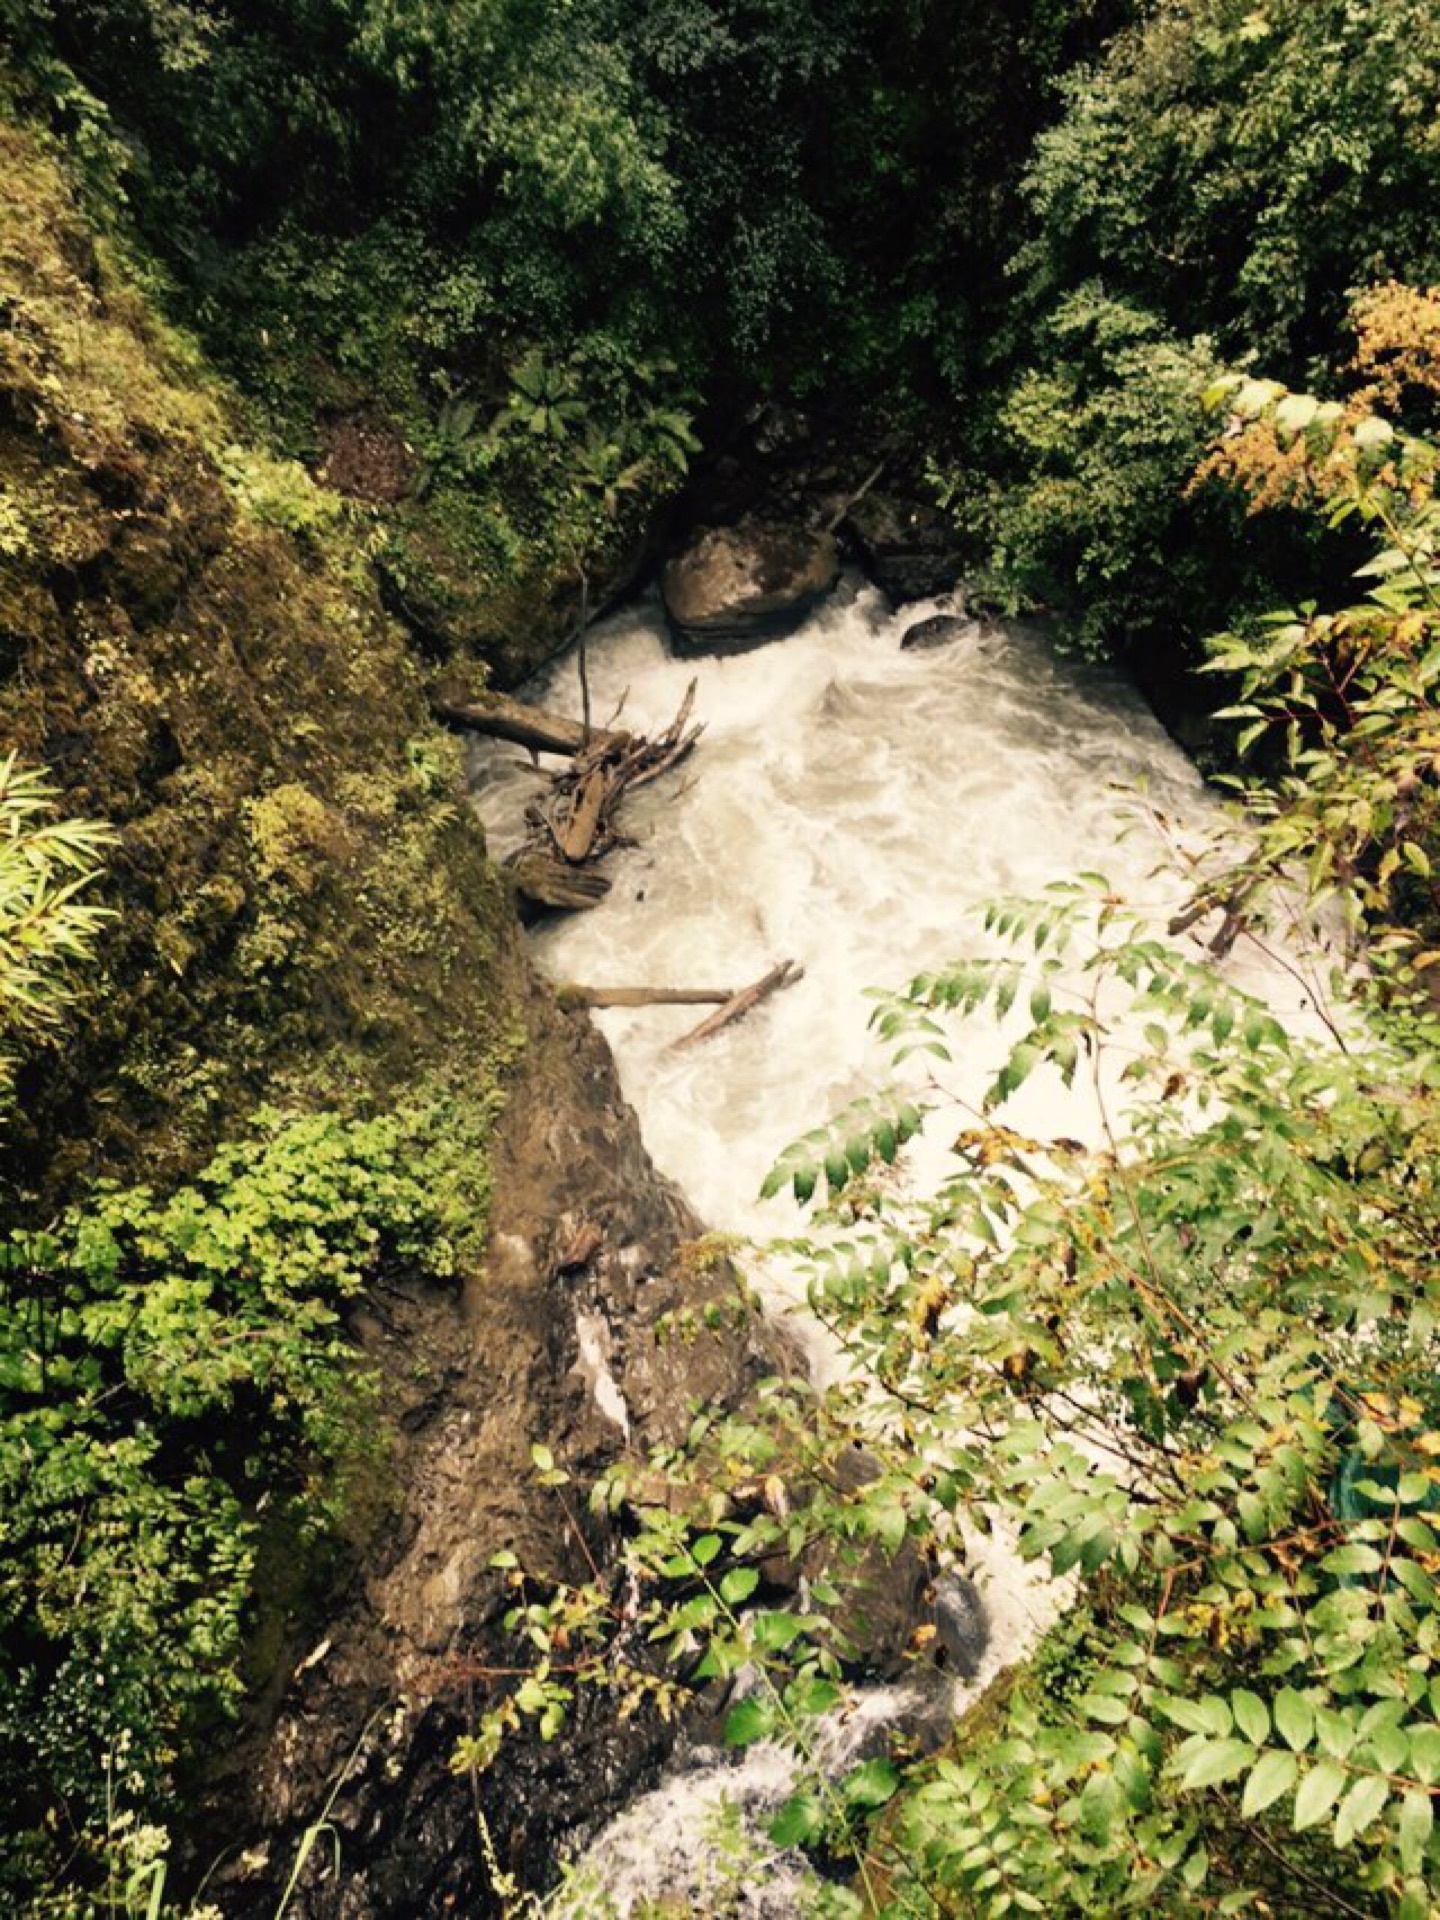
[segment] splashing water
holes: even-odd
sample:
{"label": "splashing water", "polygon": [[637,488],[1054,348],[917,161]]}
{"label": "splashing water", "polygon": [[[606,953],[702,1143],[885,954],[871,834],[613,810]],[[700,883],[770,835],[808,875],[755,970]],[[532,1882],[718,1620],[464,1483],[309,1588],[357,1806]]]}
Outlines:
{"label": "splashing water", "polygon": [[[658,1007],[597,1013],[654,1161],[683,1188],[707,1226],[760,1239],[797,1230],[794,1203],[757,1199],[764,1177],[783,1147],[861,1094],[896,1077],[885,1050],[867,1030],[867,987],[897,988],[919,972],[986,948],[976,909],[998,896],[1037,896],[1049,882],[1096,869],[1162,924],[1184,889],[1166,874],[1157,815],[1176,839],[1193,844],[1215,827],[1218,812],[1192,765],[1123,680],[1058,657],[1044,636],[1021,626],[970,628],[935,651],[901,651],[901,633],[945,604],[924,602],[893,616],[877,591],[846,586],[794,636],[735,657],[674,659],[658,608],[643,605],[594,630],[589,645],[594,714],[602,726],[623,699],[623,725],[657,731],[672,718],[692,677],[705,734],[685,767],[630,800],[623,824],[639,843],[606,863],[613,890],[598,910],[554,921],[535,935],[537,961],[554,979],[592,986],[743,987],[783,958],[803,965],[804,979],[700,1047],[669,1050],[704,1010]],[[718,1868],[707,1830],[723,1806],[749,1814],[751,1828],[790,1793],[794,1760],[764,1742],[738,1759],[706,1750],[678,1761],[664,1785],[620,1815],[581,1864],[616,1914],[669,1893],[704,1894]],[[997,1537],[978,1541],[974,1573],[992,1628],[981,1671],[954,1696],[956,1710],[1031,1647],[1057,1606],[1055,1588]],[[475,796],[497,856],[518,844],[535,775],[518,753],[483,742],[471,749]],[[1035,1078],[1014,1106],[1017,1127],[1093,1138],[1098,1117],[1092,1096]],[[738,1911],[760,1917],[799,1911],[800,1868],[791,1854],[740,1893]],[[769,1271],[769,1300],[805,1341],[820,1378],[837,1365],[786,1272]],[[841,1769],[897,1701],[877,1689],[827,1735]],[[1003,1050],[992,1030],[946,1076],[962,1097],[978,1105]],[[1306,989],[1282,968],[1230,963],[1282,1016],[1302,1013]],[[529,691],[542,704],[579,713],[578,661],[568,655]],[[1117,840],[1119,817],[1141,786],[1153,826]]]}
{"label": "splashing water", "polygon": [[[705,735],[684,768],[629,800],[623,824],[641,843],[606,862],[614,888],[598,911],[555,919],[534,938],[538,962],[552,978],[592,985],[743,987],[784,957],[804,966],[804,980],[700,1048],[669,1051],[705,1009],[659,1007],[598,1012],[653,1159],[682,1186],[709,1227],[760,1237],[789,1230],[783,1206],[757,1200],[763,1177],[786,1144],[892,1074],[885,1050],[867,1031],[867,988],[900,986],[918,972],[985,947],[976,908],[1001,895],[1038,895],[1048,882],[1098,868],[1129,901],[1152,903],[1162,920],[1181,889],[1153,872],[1165,852],[1155,832],[1116,842],[1125,794],[1142,782],[1149,805],[1193,839],[1214,825],[1217,810],[1194,768],[1131,689],[1114,675],[1058,658],[1042,635],[1016,626],[972,633],[934,651],[901,652],[899,635],[939,603],[922,603],[894,617],[873,589],[829,602],[797,635],[733,658],[674,659],[657,609],[642,607],[595,631],[590,643],[594,711],[601,724],[624,697],[623,724],[642,730],[667,724],[693,676]],[[498,856],[515,846],[535,777],[516,749],[473,748],[476,797]],[[543,705],[579,712],[577,663],[568,655],[531,691]],[[978,1098],[997,1061],[988,1043],[955,1078],[962,1094]],[[1074,1130],[1075,1116],[1061,1092],[1035,1090],[1036,1119]],[[1263,990],[1293,999],[1293,985],[1277,975]]]}

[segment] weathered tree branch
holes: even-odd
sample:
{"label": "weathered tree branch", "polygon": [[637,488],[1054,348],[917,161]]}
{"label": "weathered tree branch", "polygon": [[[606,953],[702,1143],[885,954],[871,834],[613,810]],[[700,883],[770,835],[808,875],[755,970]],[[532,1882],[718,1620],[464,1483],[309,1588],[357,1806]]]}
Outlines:
{"label": "weathered tree branch", "polygon": [[773,994],[799,981],[803,976],[803,968],[785,960],[752,985],[734,994],[712,1015],[672,1044],[672,1050],[684,1049],[701,1042],[743,1018],[758,1005]]}
{"label": "weathered tree branch", "polygon": [[604,875],[573,866],[534,847],[527,847],[506,863],[517,890],[526,900],[538,906],[561,909],[582,910],[595,906],[608,894],[612,882]]}
{"label": "weathered tree branch", "polygon": [[518,744],[534,752],[545,752],[573,757],[597,748],[607,751],[629,741],[632,736],[625,732],[611,733],[592,728],[587,732],[582,723],[496,692],[471,703],[436,702],[433,711],[445,724]]}
{"label": "weathered tree branch", "polygon": [[703,1005],[724,1006],[736,996],[733,988],[695,989],[652,987],[593,987],[571,983],[559,986],[556,991],[560,1004],[569,1009],[588,1008],[597,1009]]}

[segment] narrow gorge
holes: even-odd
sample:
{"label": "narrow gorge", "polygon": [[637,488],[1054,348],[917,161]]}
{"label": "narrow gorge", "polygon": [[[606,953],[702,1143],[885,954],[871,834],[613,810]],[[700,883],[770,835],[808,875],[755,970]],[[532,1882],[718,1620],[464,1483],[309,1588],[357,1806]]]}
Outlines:
{"label": "narrow gorge", "polygon": [[1440,12],[1425,0],[0,0],[0,1912],[31,1920],[988,1920],[1019,1914],[1425,1920],[1440,1909],[1440,340]]}

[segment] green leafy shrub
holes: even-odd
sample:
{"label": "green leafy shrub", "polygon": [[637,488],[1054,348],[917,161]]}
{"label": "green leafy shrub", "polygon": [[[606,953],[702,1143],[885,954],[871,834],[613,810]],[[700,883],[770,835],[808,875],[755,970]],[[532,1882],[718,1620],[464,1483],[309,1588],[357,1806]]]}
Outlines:
{"label": "green leafy shrub", "polygon": [[265,1112],[251,1138],[223,1147],[191,1183],[167,1195],[106,1184],[44,1231],[11,1231],[0,1248],[0,1668],[0,1770],[17,1802],[0,1868],[17,1892],[45,1857],[44,1830],[94,1837],[117,1758],[138,1804],[158,1804],[181,1745],[233,1706],[259,1532],[287,1512],[302,1531],[328,1528],[343,1510],[347,1464],[362,1459],[368,1384],[345,1328],[346,1307],[387,1270],[448,1277],[454,1256],[431,1192],[424,1115],[363,1121]]}
{"label": "green leafy shrub", "polygon": [[1012,261],[1013,311],[998,334],[1005,370],[993,414],[979,399],[962,476],[940,461],[1003,590],[1059,610],[1087,649],[1198,659],[1202,636],[1324,576],[1323,550],[1301,517],[1276,514],[1240,539],[1234,516],[1210,489],[1184,497],[1184,482],[1207,437],[1199,406],[1206,364],[1253,365],[1329,396],[1342,378],[1348,310],[1357,290],[1395,276],[1423,285],[1440,274],[1435,228],[1421,213],[1440,189],[1440,150],[1433,132],[1440,110],[1440,26],[1425,0],[1274,0],[1161,0],[1114,36],[1095,66],[1076,66],[1061,82],[1062,113],[1037,138],[1024,175],[1030,226]]}
{"label": "green leafy shrub", "polygon": [[[1059,887],[1045,904],[996,909],[989,926],[1020,955],[941,970],[879,1007],[880,1029],[949,1058],[948,1020],[1028,1002],[1031,1024],[1002,1059],[981,1120],[959,1136],[959,1169],[926,1204],[853,1185],[851,1161],[825,1165],[845,1231],[812,1249],[814,1306],[864,1369],[851,1416],[855,1433],[882,1434],[908,1467],[907,1531],[943,1541],[951,1508],[983,1505],[1013,1516],[1022,1552],[1086,1580],[1093,1616],[1088,1690],[1067,1704],[1017,1688],[994,1735],[915,1782],[898,1841],[903,1876],[989,1911],[1201,1910],[1206,1901],[1293,1897],[1319,1862],[1289,1837],[1326,1824],[1325,1882],[1354,1900],[1387,1896],[1405,1912],[1427,1910],[1432,1769],[1440,1750],[1430,1648],[1437,1635],[1430,1455],[1440,1420],[1429,1350],[1436,1026],[1374,1016],[1342,1046],[1293,1039],[1264,1008],[1144,929],[1098,883]],[[1028,1137],[1006,1123],[1006,1106],[1031,1076],[1085,1077],[1102,1102],[1102,1147]],[[1124,1115],[1104,1092],[1119,1065],[1136,1097]]]}
{"label": "green leafy shrub", "polygon": [[1423,0],[1162,0],[1112,41],[1100,65],[1065,77],[1066,114],[1037,141],[1027,184],[1037,226],[1020,259],[1035,293],[1064,293],[1103,267],[1112,293],[1150,308],[1178,333],[1211,332],[1225,354],[1254,353],[1274,369],[1312,377],[1332,364],[1354,288],[1390,277],[1427,280],[1435,263],[1435,235],[1422,213],[1440,181],[1434,126],[1440,90],[1440,22]]}
{"label": "green leafy shrub", "polygon": [[1025,602],[1061,609],[1068,617],[1066,630],[1084,650],[1097,654],[1148,628],[1158,598],[1195,634],[1212,602],[1214,569],[1209,544],[1198,538],[1184,488],[1210,436],[1202,398],[1220,366],[1211,340],[1176,338],[1153,313],[1108,297],[1097,284],[1067,296],[1048,323],[1044,338],[1054,347],[1043,368],[1026,373],[1005,400],[998,426],[1026,477],[1012,490],[997,489],[990,515],[991,565],[1003,585]]}

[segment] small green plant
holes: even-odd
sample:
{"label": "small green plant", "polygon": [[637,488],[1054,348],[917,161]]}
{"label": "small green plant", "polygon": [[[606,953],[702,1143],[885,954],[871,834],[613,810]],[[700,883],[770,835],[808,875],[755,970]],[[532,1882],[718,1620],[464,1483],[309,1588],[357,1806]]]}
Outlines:
{"label": "small green plant", "polygon": [[222,471],[241,502],[257,521],[318,545],[340,525],[347,509],[342,498],[319,485],[299,461],[280,458],[255,447],[235,444],[225,448],[219,459]]}
{"label": "small green plant", "polygon": [[33,552],[35,543],[29,520],[20,502],[7,489],[0,489],[0,561],[25,559]]}
{"label": "small green plant", "polygon": [[0,761],[0,1116],[4,1110],[20,1044],[53,1036],[77,993],[76,971],[91,959],[109,911],[84,899],[99,875],[103,853],[114,837],[104,825],[57,817],[57,792],[41,772],[23,767],[13,754]]}
{"label": "small green plant", "polygon": [[574,361],[562,364],[548,359],[537,349],[532,349],[511,370],[511,393],[493,429],[498,434],[519,431],[544,439],[565,440],[588,411],[581,397],[581,371]]}

